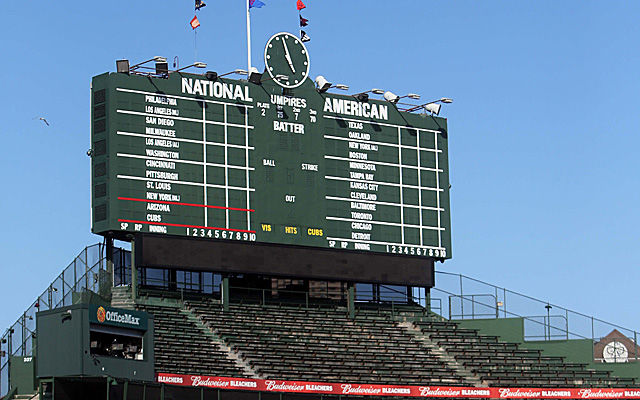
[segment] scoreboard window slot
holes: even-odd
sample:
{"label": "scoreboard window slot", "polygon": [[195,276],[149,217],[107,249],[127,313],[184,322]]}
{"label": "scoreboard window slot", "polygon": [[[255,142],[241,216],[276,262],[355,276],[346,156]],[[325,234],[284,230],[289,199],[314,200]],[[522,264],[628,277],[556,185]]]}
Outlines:
{"label": "scoreboard window slot", "polygon": [[286,183],[290,185],[296,184],[295,183],[295,170],[292,168],[286,168]]}
{"label": "scoreboard window slot", "polygon": [[422,222],[423,226],[427,226],[436,227],[438,226],[438,211],[434,210],[427,209],[423,209],[422,212]]}
{"label": "scoreboard window slot", "polygon": [[[206,133],[206,141],[215,143],[224,144],[225,142],[224,131],[224,127],[219,125],[215,125],[207,124]],[[201,136],[200,139],[201,141]]]}
{"label": "scoreboard window slot", "polygon": [[418,164],[418,155],[417,150],[412,149],[402,148],[402,159],[401,161],[403,165],[417,166]]}
{"label": "scoreboard window slot", "polygon": [[211,145],[206,145],[206,152],[207,162],[210,163],[225,165],[225,149],[223,146]]}
{"label": "scoreboard window slot", "polygon": [[227,127],[227,144],[239,145],[240,146],[245,146],[245,141],[246,133],[244,128],[232,127]]}
{"label": "scoreboard window slot", "polygon": [[420,186],[423,187],[436,188],[438,184],[438,180],[437,182],[438,177],[436,171],[422,170],[420,172]]}
{"label": "scoreboard window slot", "polygon": [[226,185],[226,181],[225,168],[223,167],[217,167],[207,166],[207,184],[221,185],[222,186]]}
{"label": "scoreboard window slot", "polygon": [[422,189],[421,192],[422,204],[425,205],[430,205],[434,206],[438,204],[437,203],[438,192],[432,190],[428,190]]}
{"label": "scoreboard window slot", "polygon": [[403,222],[404,224],[420,226],[420,210],[417,208],[412,208],[407,207],[403,208]]}
{"label": "scoreboard window slot", "polygon": [[403,188],[403,204],[408,205],[419,205],[420,200],[419,195],[419,191],[418,189],[410,188]]}
{"label": "scoreboard window slot", "polygon": [[267,168],[264,168],[265,172],[265,180],[268,182],[274,182],[274,169],[269,167],[265,167]]}
{"label": "scoreboard window slot", "polygon": [[404,129],[400,132],[402,132],[401,137],[401,143],[402,145],[415,147],[417,146],[417,132],[418,131],[409,129],[405,130]]}
{"label": "scoreboard window slot", "polygon": [[402,168],[402,184],[405,185],[417,186],[419,185],[418,180],[418,170],[414,168]]}
{"label": "scoreboard window slot", "polygon": [[289,135],[285,133],[279,133],[279,148],[282,150],[289,150]]}
{"label": "scoreboard window slot", "polygon": [[246,174],[246,170],[231,169],[231,168],[227,170],[228,176],[228,185],[238,187],[247,187]]}
{"label": "scoreboard window slot", "polygon": [[435,168],[436,164],[436,153],[431,151],[427,151],[421,150],[420,153],[420,166],[422,167]]}
{"label": "scoreboard window slot", "polygon": [[231,124],[244,125],[245,121],[246,108],[242,106],[230,105],[226,106],[227,116],[227,123]]}
{"label": "scoreboard window slot", "polygon": [[235,166],[247,166],[247,157],[246,150],[241,148],[227,147],[227,164]]}
{"label": "scoreboard window slot", "polygon": [[418,228],[408,227],[404,227],[404,244],[407,245],[421,245],[420,240],[420,229]]}
{"label": "scoreboard window slot", "polygon": [[293,135],[295,136],[291,136],[291,150],[294,151],[300,151],[300,137],[297,135]]}
{"label": "scoreboard window slot", "polygon": [[435,133],[430,131],[420,131],[419,134],[419,140],[420,146],[421,148],[430,149],[435,149]]}

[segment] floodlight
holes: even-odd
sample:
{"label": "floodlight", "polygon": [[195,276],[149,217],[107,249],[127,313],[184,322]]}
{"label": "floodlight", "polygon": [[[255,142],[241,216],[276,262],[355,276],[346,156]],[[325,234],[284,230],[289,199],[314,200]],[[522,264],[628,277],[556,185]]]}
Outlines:
{"label": "floodlight", "polygon": [[219,75],[218,76],[218,77],[222,77],[233,74],[243,75],[247,75],[248,74],[246,70],[240,69],[234,69],[236,70]]}
{"label": "floodlight", "polygon": [[389,91],[386,91],[383,96],[385,100],[395,104],[399,101],[400,98],[401,97]]}
{"label": "floodlight", "polygon": [[441,104],[437,103],[430,103],[423,106],[425,110],[432,113],[432,115],[439,115]]}
{"label": "floodlight", "polygon": [[58,289],[56,287],[52,287],[52,291],[54,292],[58,292]]}
{"label": "floodlight", "polygon": [[217,72],[213,71],[208,71],[205,73],[205,77],[209,80],[215,80],[219,77],[218,76]]}
{"label": "floodlight", "polygon": [[438,115],[440,110],[441,104],[439,103],[444,103],[449,104],[454,101],[450,98],[443,98],[436,100],[420,105],[412,107],[404,111],[413,112],[418,110],[423,109],[435,115]]}
{"label": "floodlight", "polygon": [[353,95],[358,101],[364,102],[368,101],[369,98],[368,93],[372,93],[382,95],[386,92],[385,91],[381,89],[373,88],[373,89]]}
{"label": "floodlight", "polygon": [[134,65],[130,67],[130,71],[133,71],[142,66],[142,65],[152,61],[154,61],[157,63],[165,63],[167,62],[166,57],[157,56],[153,57],[153,58]]}
{"label": "floodlight", "polygon": [[122,73],[129,74],[130,69],[129,60],[127,59],[122,59],[120,60],[116,60],[116,68],[118,73]]}
{"label": "floodlight", "polygon": [[[289,76],[281,74],[277,74],[275,77],[264,79],[260,81],[260,83],[265,82],[271,80],[283,81],[287,81],[289,80]],[[262,75],[265,73],[261,74]]]}
{"label": "floodlight", "polygon": [[369,98],[369,95],[365,92],[361,93],[359,93],[354,95],[354,96],[358,101],[363,102],[367,102]]}
{"label": "floodlight", "polygon": [[206,68],[207,66],[207,64],[202,62],[194,62],[193,64],[180,68],[172,72],[178,72],[188,68],[194,67],[199,68]]}
{"label": "floodlight", "polygon": [[325,93],[332,85],[331,83],[327,81],[322,75],[316,77],[315,82],[317,86],[317,91],[321,93]]}
{"label": "floodlight", "polygon": [[411,99],[418,100],[420,99],[420,95],[416,94],[410,93],[405,96]]}
{"label": "floodlight", "polygon": [[315,81],[316,83],[316,88],[319,93],[325,93],[328,89],[332,88],[336,88],[342,90],[348,90],[349,86],[342,84],[335,84],[335,85],[331,83],[324,78],[324,76],[318,76]]}
{"label": "floodlight", "polygon": [[249,72],[248,81],[255,84],[261,84],[261,80],[263,73],[260,73],[256,67],[251,67]]}
{"label": "floodlight", "polygon": [[157,75],[165,75],[169,73],[169,69],[168,64],[167,62],[156,62],[155,66]]}

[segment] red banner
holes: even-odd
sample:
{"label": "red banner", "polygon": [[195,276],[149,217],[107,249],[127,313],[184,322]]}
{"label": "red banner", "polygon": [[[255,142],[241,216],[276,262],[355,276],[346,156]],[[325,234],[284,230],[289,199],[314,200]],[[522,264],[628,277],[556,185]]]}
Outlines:
{"label": "red banner", "polygon": [[437,398],[441,397],[458,398],[528,399],[640,399],[640,389],[561,388],[557,389],[528,388],[470,387],[385,385],[343,383],[329,383],[254,379],[159,373],[157,377],[157,382],[184,386],[216,388],[222,389],[317,394],[354,395],[365,395],[399,397],[428,397]]}

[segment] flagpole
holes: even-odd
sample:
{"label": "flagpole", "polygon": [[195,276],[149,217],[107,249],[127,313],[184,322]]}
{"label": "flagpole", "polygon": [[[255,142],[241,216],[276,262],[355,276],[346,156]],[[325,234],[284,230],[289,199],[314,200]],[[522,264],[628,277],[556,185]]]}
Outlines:
{"label": "flagpole", "polygon": [[247,72],[250,73],[251,65],[252,67],[251,58],[251,48],[250,27],[250,7],[249,0],[246,0],[246,6],[247,14],[246,18],[247,30],[247,55],[248,65]]}

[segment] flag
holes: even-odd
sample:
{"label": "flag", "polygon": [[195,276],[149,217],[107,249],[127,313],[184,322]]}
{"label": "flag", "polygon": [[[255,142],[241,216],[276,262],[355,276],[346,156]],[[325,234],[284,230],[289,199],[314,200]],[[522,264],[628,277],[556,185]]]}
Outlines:
{"label": "flag", "polygon": [[301,42],[306,42],[311,40],[309,36],[307,35],[305,31],[301,30]]}
{"label": "flag", "polygon": [[266,4],[259,0],[249,0],[249,8],[260,8],[264,6],[266,6]]}
{"label": "flag", "polygon": [[200,26],[199,19],[198,21],[197,16],[194,16],[190,23],[192,28],[192,29],[196,30],[195,29]]}
{"label": "flag", "polygon": [[196,11],[201,9],[202,8],[206,6],[206,4],[201,0],[195,0],[195,9]]}
{"label": "flag", "polygon": [[303,0],[297,0],[297,9],[298,11],[303,9],[306,8],[306,7],[302,1]]}
{"label": "flag", "polygon": [[304,18],[300,15],[300,26],[303,27],[307,26],[308,24],[308,20]]}

